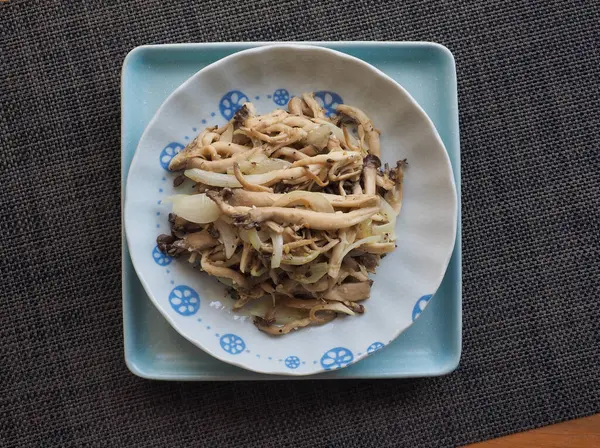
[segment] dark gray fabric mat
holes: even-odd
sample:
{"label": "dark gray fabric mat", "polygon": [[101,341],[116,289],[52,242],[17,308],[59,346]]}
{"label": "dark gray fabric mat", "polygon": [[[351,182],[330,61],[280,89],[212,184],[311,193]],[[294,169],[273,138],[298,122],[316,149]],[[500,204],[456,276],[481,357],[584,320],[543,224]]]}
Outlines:
{"label": "dark gray fabric mat", "polygon": [[[600,411],[600,134],[599,79],[600,5],[597,1],[355,2],[286,1],[281,3],[224,1],[172,2],[164,0],[59,2],[10,0],[0,4],[1,293],[0,324],[0,447],[69,446],[422,447],[451,447]],[[130,374],[123,360],[120,273],[120,148],[119,76],[122,60],[131,48],[146,43],[292,39],[297,40],[432,40],[448,46],[457,58],[463,165],[464,279],[464,352],[459,370],[447,377],[401,381],[370,381],[186,384],[145,381]]]}

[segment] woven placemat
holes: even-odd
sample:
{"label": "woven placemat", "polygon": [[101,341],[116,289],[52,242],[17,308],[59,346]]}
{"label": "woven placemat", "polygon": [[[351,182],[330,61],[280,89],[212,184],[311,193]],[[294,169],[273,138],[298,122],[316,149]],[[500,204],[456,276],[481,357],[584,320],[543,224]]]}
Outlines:
{"label": "woven placemat", "polygon": [[[600,34],[600,4],[596,1],[403,2],[237,1],[168,2],[163,0],[62,2],[9,0],[0,4],[0,167],[1,171],[0,446],[257,447],[451,447],[600,411],[600,101],[598,38]],[[367,381],[248,383],[165,383],[142,380],[129,373],[123,359],[120,272],[120,148],[119,73],[126,53],[139,44],[239,40],[432,40],[450,47],[457,60],[463,165],[464,349],[460,369],[447,377],[401,381]]]}

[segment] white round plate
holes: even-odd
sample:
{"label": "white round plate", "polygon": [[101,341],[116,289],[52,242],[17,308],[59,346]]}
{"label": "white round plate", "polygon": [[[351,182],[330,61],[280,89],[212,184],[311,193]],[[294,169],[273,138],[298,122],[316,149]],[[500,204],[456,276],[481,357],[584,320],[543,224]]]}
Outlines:
{"label": "white round plate", "polygon": [[[201,70],[180,86],[160,107],[141,138],[128,175],[125,203],[125,228],[132,261],[146,292],[171,325],[183,336],[220,360],[257,372],[288,375],[307,375],[349,366],[388,344],[416,320],[440,284],[454,247],[457,218],[456,192],[450,162],[442,142],[430,119],[405,90],[388,76],[357,58],[317,46],[284,44],[254,48],[231,55]],[[382,260],[374,279],[370,298],[365,303],[368,311],[362,316],[337,319],[327,325],[305,329],[280,337],[272,337],[258,331],[250,318],[232,312],[223,284],[185,263],[165,256],[156,247],[156,235],[169,232],[168,215],[171,207],[163,199],[182,191],[171,186],[174,176],[166,168],[172,156],[181,149],[205,126],[225,123],[245,101],[251,100],[262,114],[279,107],[285,108],[291,95],[314,91],[327,110],[331,111],[341,102],[362,108],[381,131],[382,160],[391,164],[406,158],[409,164],[404,176],[404,203],[397,224],[397,250]]]}

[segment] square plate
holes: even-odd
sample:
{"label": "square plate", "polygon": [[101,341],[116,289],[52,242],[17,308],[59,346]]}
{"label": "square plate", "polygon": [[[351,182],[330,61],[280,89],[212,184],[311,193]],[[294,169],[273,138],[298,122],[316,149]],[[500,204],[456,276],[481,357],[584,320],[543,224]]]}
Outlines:
{"label": "square plate", "polygon": [[[122,243],[122,275],[125,359],[128,367],[136,375],[150,379],[175,380],[255,380],[276,379],[395,378],[443,375],[454,370],[460,360],[462,323],[461,307],[462,301],[460,195],[460,160],[456,71],[453,55],[444,47],[433,43],[407,42],[316,42],[316,44],[355,56],[375,66],[397,81],[412,95],[433,121],[448,151],[454,172],[458,195],[458,223],[456,245],[446,273],[440,287],[418,320],[384,350],[346,369],[304,377],[281,377],[251,372],[219,361],[187,341],[175,331],[154,307],[139,281],[132,264],[124,237]],[[122,204],[130,164],[143,131],[163,101],[183,82],[196,72],[219,59],[236,52],[267,43],[213,43],[203,44],[160,45],[139,47],[128,55],[123,65],[121,90],[122,124]]]}

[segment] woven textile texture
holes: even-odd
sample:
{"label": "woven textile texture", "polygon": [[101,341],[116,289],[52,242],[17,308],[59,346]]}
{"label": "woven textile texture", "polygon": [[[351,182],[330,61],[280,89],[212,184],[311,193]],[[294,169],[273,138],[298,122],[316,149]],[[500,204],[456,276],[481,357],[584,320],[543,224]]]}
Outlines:
{"label": "woven textile texture", "polygon": [[[10,0],[0,3],[0,214],[1,268],[0,347],[0,447],[61,446],[198,447],[452,447],[600,411],[600,51],[600,4],[596,1],[489,1],[402,2],[293,0],[172,2],[167,0],[99,1]],[[446,377],[400,381],[319,381],[263,383],[171,383],[142,380],[129,373],[123,359],[120,272],[120,67],[127,52],[139,44],[241,40],[429,40],[447,45],[457,61],[463,171],[464,345],[460,369]]]}

